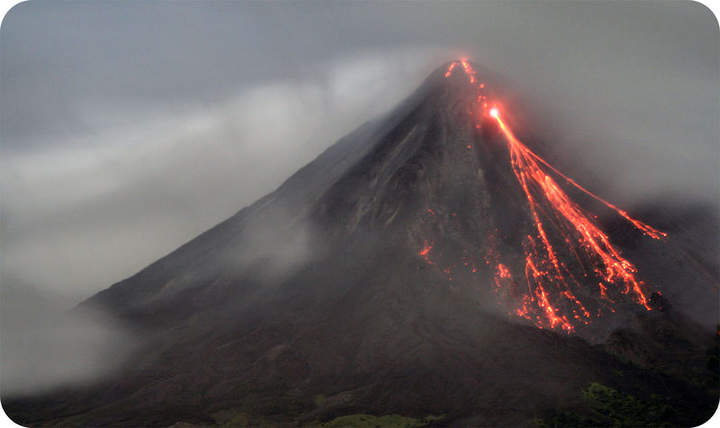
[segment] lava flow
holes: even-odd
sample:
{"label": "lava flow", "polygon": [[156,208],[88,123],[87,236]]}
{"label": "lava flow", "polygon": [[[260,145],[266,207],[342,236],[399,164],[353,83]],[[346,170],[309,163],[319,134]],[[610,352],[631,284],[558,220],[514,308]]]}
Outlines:
{"label": "lava flow", "polygon": [[[564,192],[550,173],[612,209],[644,234],[654,239],[662,239],[666,234],[638,220],[632,218],[624,211],[589,191],[551,165],[517,139],[510,128],[502,119],[498,107],[492,107],[486,114],[496,121],[508,145],[511,168],[527,200],[532,222],[533,232],[524,238],[524,266],[522,270],[528,291],[515,296],[510,304],[514,307],[513,314],[532,321],[539,327],[560,328],[568,333],[574,330],[577,323],[589,324],[591,320],[590,303],[599,317],[602,307],[614,313],[612,296],[624,294],[647,310],[651,310],[643,281],[636,278],[637,268],[621,254],[594,220],[594,216],[586,212]],[[476,127],[480,127],[487,108],[486,96],[481,93],[486,84],[477,82],[476,74],[467,60],[452,62],[444,76],[449,77],[455,69],[462,69],[469,78],[470,87],[478,91],[476,99],[480,113]],[[516,287],[510,267],[498,262],[494,280],[498,289]],[[583,272],[582,282],[596,288],[594,292],[583,286],[572,272]],[[577,295],[590,296],[592,301],[583,303]],[[427,256],[427,242],[422,255]]]}

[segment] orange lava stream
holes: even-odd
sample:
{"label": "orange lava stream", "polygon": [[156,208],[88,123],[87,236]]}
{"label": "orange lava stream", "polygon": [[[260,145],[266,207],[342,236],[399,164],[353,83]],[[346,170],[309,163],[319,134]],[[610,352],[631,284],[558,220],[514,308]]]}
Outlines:
{"label": "orange lava stream", "polygon": [[[599,300],[614,303],[608,294],[612,285],[615,292],[630,295],[633,300],[647,310],[651,310],[642,282],[636,278],[637,268],[612,245],[609,238],[589,215],[562,190],[555,180],[543,170],[543,166],[576,188],[615,211],[643,233],[654,239],[665,238],[667,234],[629,216],[626,212],[586,189],[551,165],[518,140],[505,122],[501,119],[498,109],[494,107],[487,114],[495,119],[508,144],[512,170],[527,200],[536,236],[528,235],[524,242],[525,265],[524,273],[527,284],[527,293],[520,294],[520,306],[511,312],[532,321],[539,327],[560,328],[569,333],[575,329],[568,316],[579,322],[589,324],[592,314],[572,289],[582,290],[581,286],[559,254],[571,254],[570,261],[579,265],[588,278],[588,271],[597,278]],[[445,75],[449,77],[459,64],[468,77],[472,87],[478,90],[477,102],[483,109],[487,109],[486,96],[480,93],[485,87],[484,83],[477,84],[476,74],[467,60],[463,59],[451,63]],[[510,269],[502,263],[497,263],[494,282],[498,288],[515,286]],[[555,229],[564,244],[560,253],[556,249],[547,231],[547,225]],[[429,251],[427,242],[420,255],[426,258]],[[479,120],[475,127],[482,126]]]}
{"label": "orange lava stream", "polygon": [[562,191],[553,179],[543,171],[535,160],[538,156],[533,153],[515,137],[499,116],[496,119],[509,144],[511,159],[513,170],[527,197],[535,225],[546,252],[546,259],[552,265],[556,281],[567,287],[567,281],[552,246],[549,241],[537,211],[537,204],[530,189],[531,185],[549,202],[555,216],[565,220],[567,224],[575,229],[579,236],[578,243],[590,259],[598,259],[603,269],[595,272],[601,274],[606,283],[624,286],[623,293],[627,294],[632,291],[637,302],[649,310],[647,298],[634,274],[637,270],[632,263],[622,257],[619,252],[610,242],[608,236],[597,227],[587,214]]}
{"label": "orange lava stream", "polygon": [[461,59],[460,62],[466,75],[468,75],[471,84],[473,84],[476,82],[475,75],[476,74],[469,63],[466,59]]}
{"label": "orange lava stream", "polygon": [[620,215],[633,224],[635,227],[654,239],[660,239],[668,236],[667,233],[658,230],[638,220],[631,218],[626,212],[581,186],[571,178],[561,172],[546,161],[528,149],[528,153],[535,159],[543,164],[578,189],[617,212]]}
{"label": "orange lava stream", "polygon": [[420,256],[429,264],[434,264],[431,260],[429,256],[429,254],[432,249],[432,244],[425,240],[424,243],[423,247],[419,253]]}
{"label": "orange lava stream", "polygon": [[452,74],[453,69],[457,66],[458,63],[456,62],[452,62],[449,67],[446,73],[445,74],[446,79],[448,77]]}

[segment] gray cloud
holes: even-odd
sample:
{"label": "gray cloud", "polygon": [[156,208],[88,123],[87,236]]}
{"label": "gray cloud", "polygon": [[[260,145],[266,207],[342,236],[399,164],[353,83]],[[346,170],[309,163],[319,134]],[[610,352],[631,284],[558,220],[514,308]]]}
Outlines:
{"label": "gray cloud", "polygon": [[124,330],[100,313],[87,311],[68,312],[64,306],[68,303],[63,295],[54,295],[46,290],[40,290],[15,278],[12,282],[5,281],[0,289],[0,340],[3,344],[0,348],[0,376],[2,380],[0,391],[3,396],[43,392],[61,386],[75,385],[87,382],[114,369],[133,347],[133,340]]}
{"label": "gray cloud", "polygon": [[[1,160],[6,224],[4,232],[5,270],[36,284],[84,297],[133,272],[278,186],[290,173],[314,158],[318,153],[354,126],[387,110],[418,84],[424,73],[418,72],[429,53],[425,51],[388,53],[369,53],[325,64],[322,78],[269,82],[227,97],[217,104],[170,115],[156,114],[120,128],[112,128],[78,139],[10,153]],[[391,70],[393,78],[382,77]]]}

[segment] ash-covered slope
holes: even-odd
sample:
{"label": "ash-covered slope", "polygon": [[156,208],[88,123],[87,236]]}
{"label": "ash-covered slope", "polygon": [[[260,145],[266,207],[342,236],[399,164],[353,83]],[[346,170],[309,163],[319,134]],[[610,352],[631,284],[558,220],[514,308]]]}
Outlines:
{"label": "ash-covered slope", "polygon": [[[579,391],[591,382],[601,382],[647,398],[659,388],[682,408],[713,400],[699,386],[652,371],[641,351],[626,346],[633,334],[651,337],[641,346],[655,350],[666,335],[647,335],[647,325],[660,325],[682,339],[683,357],[702,355],[712,338],[677,312],[666,312],[657,295],[644,307],[630,291],[614,290],[612,307],[605,304],[596,283],[582,279],[571,291],[585,304],[611,308],[586,323],[572,319],[572,330],[552,318],[573,315],[574,300],[561,297],[564,289],[527,278],[528,236],[537,236],[537,220],[510,161],[507,137],[489,111],[490,103],[505,100],[498,82],[465,61],[447,64],[430,75],[424,84],[395,110],[349,134],[267,196],[132,277],[100,293],[83,303],[111,312],[135,330],[145,342],[118,374],[91,387],[38,398],[10,401],[9,411],[25,422],[48,422],[69,424],[166,426],[178,421],[209,423],[217,412],[230,410],[295,425],[348,413],[444,414],[444,422],[479,426],[524,425],[547,410],[579,405]],[[559,245],[571,231],[547,226],[547,241]],[[585,341],[602,342],[621,322],[632,332],[613,336],[610,348]],[[583,277],[565,258],[575,246],[557,255],[568,267],[564,275]],[[538,211],[548,219],[553,218],[553,206],[538,199]],[[706,415],[686,411],[677,421],[702,421]],[[524,299],[534,299],[535,312],[517,313]],[[661,362],[672,365],[678,354],[670,346]],[[547,287],[547,307],[540,299],[539,285]],[[595,260],[588,256],[584,263],[591,268]],[[636,363],[627,365],[615,353]],[[703,366],[700,356],[691,369]]]}

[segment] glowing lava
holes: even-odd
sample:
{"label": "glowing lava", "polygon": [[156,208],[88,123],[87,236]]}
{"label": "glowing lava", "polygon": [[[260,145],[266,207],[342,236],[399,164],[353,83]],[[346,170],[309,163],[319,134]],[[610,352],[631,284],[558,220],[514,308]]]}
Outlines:
{"label": "glowing lava", "polygon": [[[540,158],[517,139],[497,114],[496,119],[509,144],[511,163],[513,171],[527,198],[538,235],[541,240],[542,251],[532,251],[528,256],[540,261],[542,265],[548,266],[545,273],[555,285],[559,285],[568,290],[568,278],[572,276],[569,271],[558,259],[545,231],[545,226],[539,215],[539,203],[533,195],[537,195],[546,201],[551,210],[547,215],[550,221],[554,220],[560,223],[557,228],[569,244],[574,236],[580,248],[591,261],[596,262],[594,272],[602,277],[606,283],[622,287],[625,294],[632,292],[637,302],[649,310],[647,298],[634,274],[637,270],[630,262],[622,257],[619,252],[610,242],[608,237],[587,214],[562,191],[555,181],[541,169],[535,159]],[[637,220],[630,219],[633,224],[645,233],[652,232],[650,236],[656,239],[660,237],[659,232]],[[615,208],[615,210],[628,219],[627,214]],[[571,236],[572,229],[577,233]]]}
{"label": "glowing lava", "polygon": [[[450,76],[455,68],[460,65],[464,72],[468,77],[471,85],[474,85],[476,82],[475,71],[467,60],[468,59],[462,59],[458,61],[453,61],[448,68],[445,74],[446,78]],[[481,87],[484,87],[484,83],[480,83]]]}
{"label": "glowing lava", "polygon": [[[515,306],[511,313],[534,322],[537,327],[559,328],[569,333],[575,329],[571,321],[588,325],[592,317],[588,304],[600,315],[601,307],[614,312],[610,304],[616,302],[610,296],[625,294],[647,310],[651,310],[643,282],[636,278],[637,268],[623,256],[597,224],[593,215],[586,212],[563,191],[550,173],[612,209],[644,234],[654,239],[660,239],[668,235],[632,217],[624,211],[586,189],[551,165],[518,140],[510,128],[502,119],[498,107],[493,107],[486,113],[496,121],[508,144],[510,165],[520,187],[526,197],[532,221],[533,233],[527,235],[523,241],[524,261],[523,268],[527,290],[517,295],[517,285],[512,277],[511,268],[499,262],[500,256],[495,254],[488,258],[496,261],[495,283],[496,291],[507,288],[505,295],[514,295],[511,304]],[[476,73],[466,59],[451,63],[444,76],[449,77],[459,65],[469,79],[470,87],[478,91],[478,96],[474,98],[479,107],[487,108],[486,96],[481,93],[486,83],[477,84]],[[432,246],[426,242],[419,254],[430,264],[428,254]],[[583,286],[572,272],[583,272]],[[590,296],[591,302],[584,303],[577,295]],[[476,128],[482,127],[482,117],[477,117]],[[597,289],[588,289],[586,284],[595,284]]]}
{"label": "glowing lava", "polygon": [[424,243],[423,247],[418,254],[424,259],[426,263],[430,264],[434,264],[431,260],[429,256],[429,254],[432,249],[432,244],[425,240]]}

